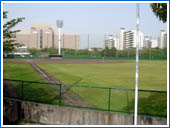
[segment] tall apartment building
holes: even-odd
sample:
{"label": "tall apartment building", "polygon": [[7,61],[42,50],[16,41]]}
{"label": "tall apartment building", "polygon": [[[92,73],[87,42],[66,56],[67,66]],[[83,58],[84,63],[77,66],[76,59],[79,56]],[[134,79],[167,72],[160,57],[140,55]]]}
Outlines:
{"label": "tall apartment building", "polygon": [[158,45],[158,40],[152,39],[151,42],[151,48],[156,48],[160,45]]}
{"label": "tall apartment building", "polygon": [[108,44],[106,44],[110,50],[112,47],[116,47],[114,48],[119,49],[119,38],[117,37],[112,36],[114,35],[110,35],[109,34],[108,39],[106,43]]}
{"label": "tall apartment building", "polygon": [[151,48],[152,44],[151,38],[147,36],[145,36],[144,39],[144,46],[142,47],[147,49]]}
{"label": "tall apartment building", "polygon": [[125,28],[120,28],[120,39],[119,46],[119,50],[123,50],[124,48],[124,36]]}
{"label": "tall apartment building", "polygon": [[[136,48],[136,30],[132,30],[126,31],[125,28],[120,28],[120,44],[119,49],[121,50],[129,48]],[[144,35],[140,30],[139,35],[139,49],[142,49],[144,46]]]}
{"label": "tall apartment building", "polygon": [[151,39],[151,37],[145,36],[144,39],[144,48],[156,48],[160,45],[158,43],[158,39]]}
{"label": "tall apartment building", "polygon": [[[21,30],[20,32],[16,33],[16,43],[19,43],[29,47],[30,48],[42,49],[43,48],[58,48],[58,30],[53,30],[50,25],[46,24],[35,24],[29,29]],[[62,31],[61,40],[61,48],[76,49],[80,49],[80,36],[77,34],[70,32]]]}
{"label": "tall apartment building", "polygon": [[159,48],[166,48],[167,46],[167,33],[163,30],[161,30],[160,33],[159,44]]}

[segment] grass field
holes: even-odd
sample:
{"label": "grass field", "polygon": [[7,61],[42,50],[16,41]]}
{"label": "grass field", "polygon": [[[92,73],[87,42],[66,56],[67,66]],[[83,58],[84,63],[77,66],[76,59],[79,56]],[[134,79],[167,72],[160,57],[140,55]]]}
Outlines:
{"label": "grass field", "polygon": [[42,80],[42,79],[39,75],[29,64],[25,63],[3,63],[3,73],[5,78],[15,79],[16,80],[23,80],[27,81],[28,80],[35,81],[39,81],[43,82],[45,80]]}
{"label": "grass field", "polygon": [[[66,84],[87,85],[102,87],[125,88],[129,88],[134,89],[135,85],[135,61],[127,61],[129,62],[117,63],[101,63],[75,64],[62,64],[42,63],[38,63],[39,66],[57,79]],[[167,90],[167,74],[166,61],[141,61],[139,67],[139,89],[154,90]],[[139,92],[139,107],[140,112],[143,113],[159,115],[166,115],[166,95],[159,93],[154,94],[149,92]],[[108,110],[108,101],[109,91],[105,89],[84,88],[72,87],[71,90],[81,97],[96,108]],[[134,92],[115,90],[111,90],[111,98],[110,109],[115,111],[133,112],[134,108]],[[163,104],[163,107],[158,104],[154,106],[155,100]],[[155,112],[154,108],[158,108],[156,107],[162,108],[162,110]],[[158,97],[164,97],[165,101],[160,100]],[[147,100],[152,96],[153,99],[149,101]],[[153,97],[157,97],[157,99],[155,99]],[[145,108],[145,110],[142,109]],[[153,110],[154,109],[154,111],[150,111]]]}
{"label": "grass field", "polygon": [[[127,88],[134,88],[135,86],[135,61],[127,61],[129,62],[115,63],[102,63],[74,64],[65,64],[43,63],[38,63],[38,65],[50,74],[54,76],[57,80],[59,80],[63,83],[67,84],[88,85],[106,87]],[[139,68],[139,87],[140,89],[161,90],[166,90],[167,88],[167,73],[166,61],[140,61]]]}
{"label": "grass field", "polygon": [[[29,64],[25,63],[4,63],[3,66],[3,70],[4,78],[12,79],[16,80],[33,81],[45,82],[39,75]],[[36,101],[47,103],[55,104],[58,103],[58,99],[56,99],[56,89],[53,89],[48,86],[49,85],[42,84],[28,83],[24,83],[24,90],[23,88],[24,93],[24,97],[23,97],[25,100]],[[17,92],[19,97],[21,97],[21,82],[9,82],[13,85],[12,88],[16,89]]]}
{"label": "grass field", "polygon": [[[135,85],[135,61],[127,61],[129,62],[113,63],[85,63],[87,64],[79,63],[56,63],[38,63],[38,67],[39,66],[53,76],[58,80],[59,80],[63,83],[68,84],[83,85],[103,87],[124,88],[129,88],[134,89]],[[140,61],[139,68],[139,89],[154,90],[167,90],[167,68],[166,61]],[[166,115],[166,95],[158,93],[156,94],[148,92],[139,92],[139,107],[140,113],[144,113],[158,115]],[[70,91],[74,92],[81,97],[90,104],[96,108],[108,110],[108,103],[109,91],[108,89],[82,88],[76,87],[72,87]],[[110,110],[116,111],[133,112],[134,102],[134,92],[125,91],[117,90],[111,90],[111,97]],[[30,76],[24,75],[23,71],[28,72],[32,71],[31,67],[27,66],[23,63],[19,64],[14,64],[6,63],[4,67],[4,73],[10,78],[17,79],[21,79],[25,80],[24,78],[27,77],[26,80],[37,80],[39,79],[35,72],[30,74]],[[55,98],[53,95],[51,99]],[[43,96],[42,99],[47,97]],[[47,93],[50,92],[48,89]],[[34,89],[38,88],[36,86]],[[40,93],[42,91],[37,91]]]}

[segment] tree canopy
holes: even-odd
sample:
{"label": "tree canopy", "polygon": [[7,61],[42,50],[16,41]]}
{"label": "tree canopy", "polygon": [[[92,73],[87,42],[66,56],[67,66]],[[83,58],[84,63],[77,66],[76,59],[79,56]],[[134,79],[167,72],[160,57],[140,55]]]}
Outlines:
{"label": "tree canopy", "polygon": [[[11,20],[6,22],[3,26],[3,48],[4,52],[14,51],[12,50],[14,50],[14,46],[16,45],[20,45],[16,43],[15,42],[16,32],[18,32],[21,30],[11,30],[12,28],[16,26],[19,22],[21,22],[26,18],[22,17],[20,18],[13,19]],[[7,13],[8,13],[7,11],[3,11],[3,20],[7,18]]]}
{"label": "tree canopy", "polygon": [[154,11],[154,13],[159,19],[159,20],[163,21],[163,23],[167,22],[167,3],[153,3],[149,5],[151,6],[153,13]]}

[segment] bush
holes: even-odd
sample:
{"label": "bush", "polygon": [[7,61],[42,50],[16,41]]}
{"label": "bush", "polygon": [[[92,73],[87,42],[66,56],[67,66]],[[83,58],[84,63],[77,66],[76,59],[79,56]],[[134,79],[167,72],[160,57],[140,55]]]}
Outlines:
{"label": "bush", "polygon": [[[143,98],[139,98],[138,103],[138,114],[146,115],[161,116],[166,117],[167,115],[167,97],[166,93],[154,93],[156,94],[152,94],[148,97]],[[129,104],[129,106],[125,107],[125,110],[129,112],[134,112],[134,100],[135,102],[134,98]]]}

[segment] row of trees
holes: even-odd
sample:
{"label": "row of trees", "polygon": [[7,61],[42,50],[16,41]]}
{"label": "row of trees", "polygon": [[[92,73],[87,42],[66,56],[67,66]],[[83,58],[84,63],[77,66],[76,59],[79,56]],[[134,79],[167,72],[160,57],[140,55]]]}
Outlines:
{"label": "row of trees", "polygon": [[[122,50],[117,50],[117,49],[113,47],[110,50],[107,46],[105,49],[101,50],[99,50],[96,48],[90,51],[86,49],[79,50],[69,49],[61,49],[63,57],[64,56],[69,56],[90,57],[118,57],[135,58],[136,56],[136,49],[134,48]],[[139,50],[139,54],[140,58],[164,58],[164,60],[167,56],[167,50],[166,48],[162,49],[156,48],[150,48],[152,49],[147,49]],[[36,56],[47,56],[53,54],[58,54],[58,49],[52,48],[45,48],[40,50],[34,49],[30,49],[30,51],[31,55]]]}

